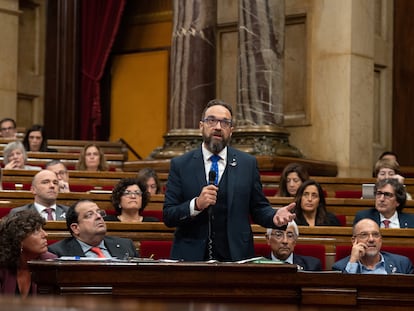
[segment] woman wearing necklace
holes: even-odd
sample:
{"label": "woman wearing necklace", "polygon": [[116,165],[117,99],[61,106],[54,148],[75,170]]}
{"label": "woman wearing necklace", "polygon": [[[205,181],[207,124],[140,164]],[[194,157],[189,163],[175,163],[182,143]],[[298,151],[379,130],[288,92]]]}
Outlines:
{"label": "woman wearing necklace", "polygon": [[109,215],[105,216],[105,221],[115,221],[135,223],[146,222],[158,222],[159,219],[152,217],[143,217],[142,213],[148,202],[150,196],[146,189],[146,185],[135,178],[126,178],[120,180],[115,186],[112,192],[111,200],[117,215]]}

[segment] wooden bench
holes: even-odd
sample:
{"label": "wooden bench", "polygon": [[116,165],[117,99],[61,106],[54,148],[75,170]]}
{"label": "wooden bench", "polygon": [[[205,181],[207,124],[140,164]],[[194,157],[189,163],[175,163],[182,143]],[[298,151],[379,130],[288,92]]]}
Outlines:
{"label": "wooden bench", "polygon": [[[326,266],[329,270],[335,260],[336,245],[351,245],[352,227],[308,227],[300,226],[299,229],[300,234],[298,240],[298,244],[316,244],[325,246],[326,254]],[[108,233],[106,234],[132,239],[139,248],[139,241],[172,241],[175,229],[166,227],[163,223],[145,223],[135,224],[129,223],[107,222]],[[383,245],[408,247],[413,245],[414,239],[414,229],[380,229],[383,236]],[[65,222],[48,222],[45,227],[49,240],[59,240],[70,236],[66,226]],[[258,225],[251,225],[255,243],[266,243],[265,236],[266,229]]]}
{"label": "wooden bench", "polygon": [[[310,177],[318,182],[326,193],[328,198],[336,198],[340,197],[351,198],[356,198],[361,197],[362,193],[362,184],[367,183],[375,184],[376,180],[375,178],[356,178],[334,177],[312,176]],[[280,179],[280,176],[270,175],[261,175],[261,179],[264,191],[268,190],[267,191],[267,195],[269,195],[270,190],[273,190],[273,196],[277,191]],[[414,178],[406,178],[405,181],[406,190],[410,193],[414,193]],[[350,196],[345,196],[347,191]],[[342,196],[338,196],[340,192]]]}
{"label": "wooden bench", "polygon": [[[350,227],[352,226],[355,215],[358,211],[373,208],[375,204],[374,199],[349,199],[327,198],[326,201],[328,210],[336,215],[344,215],[346,219],[346,225]],[[60,193],[58,197],[58,203],[66,205],[71,205],[80,199],[89,199],[95,201],[101,208],[109,211],[113,211],[109,193],[78,193],[73,192],[69,193]],[[33,194],[28,191],[0,191],[0,208],[11,208],[23,205],[33,201]],[[153,195],[145,210],[148,216],[154,216],[162,220],[162,211],[164,203],[164,194],[156,194],[158,195]],[[268,197],[269,201],[273,207],[277,208],[287,205],[293,201],[292,198]],[[410,213],[414,213],[414,200],[409,200],[403,212]]]}
{"label": "wooden bench", "polygon": [[[123,154],[125,162],[128,158],[128,151],[127,147],[121,140],[116,142],[102,141],[76,140],[54,139],[48,139],[48,147],[55,149],[59,152],[66,153],[80,153],[84,146],[88,144],[93,143],[97,145],[102,149],[105,154]],[[1,137],[0,138],[0,150],[3,150],[4,148],[10,141]],[[23,140],[23,137],[20,139]]]}
{"label": "wooden bench", "polygon": [[[113,186],[122,178],[134,178],[138,174],[131,172],[116,171],[98,172],[81,171],[73,170],[69,172],[70,184],[72,192],[84,192],[92,190],[112,190]],[[26,170],[2,170],[2,184],[4,190],[16,190],[15,184],[23,184],[23,190],[29,190],[33,177],[38,171]]]}
{"label": "wooden bench", "polygon": [[[262,172],[268,172],[276,175],[281,173],[286,165],[292,162],[297,162],[304,165],[308,168],[310,175],[325,176],[329,176],[333,177],[337,175],[337,168],[336,164],[332,162],[312,160],[308,159],[285,157],[257,156],[256,157],[259,169]],[[124,162],[124,171],[137,171],[146,167],[152,167],[157,172],[169,173],[170,162],[169,158],[164,160],[131,161]]]}

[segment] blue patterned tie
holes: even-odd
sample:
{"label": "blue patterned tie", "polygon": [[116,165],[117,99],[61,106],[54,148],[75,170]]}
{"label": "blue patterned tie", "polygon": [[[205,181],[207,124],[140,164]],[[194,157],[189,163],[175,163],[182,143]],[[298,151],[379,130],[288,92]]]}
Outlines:
{"label": "blue patterned tie", "polygon": [[212,170],[216,172],[216,176],[214,184],[218,186],[219,176],[218,162],[221,158],[221,157],[217,155],[213,155],[210,157],[211,163],[212,161],[211,170]]}

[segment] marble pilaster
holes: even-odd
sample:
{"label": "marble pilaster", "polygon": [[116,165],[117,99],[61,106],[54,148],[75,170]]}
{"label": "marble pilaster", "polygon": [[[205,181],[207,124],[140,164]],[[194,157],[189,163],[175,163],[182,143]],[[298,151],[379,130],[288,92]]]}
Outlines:
{"label": "marble pilaster", "polygon": [[171,50],[170,89],[171,98],[169,110],[169,123],[171,130],[164,137],[165,145],[150,156],[156,158],[171,158],[191,149],[201,141],[201,135],[197,129],[202,112],[207,102],[215,97],[216,77],[215,67],[216,49],[216,27],[217,5],[216,0],[173,0],[174,8],[172,42]]}
{"label": "marble pilaster", "polygon": [[0,1],[0,34],[3,43],[0,52],[0,70],[2,74],[0,76],[0,112],[1,110],[0,118],[7,117],[16,118],[17,110],[17,82],[18,60],[18,39],[19,16],[20,14],[18,1],[4,1]]}
{"label": "marble pilaster", "polygon": [[285,7],[285,0],[240,0],[239,5],[239,53],[238,76],[238,96],[236,126],[236,130],[233,135],[232,145],[247,152],[258,155],[268,155],[301,156],[300,152],[289,144],[288,138],[289,134],[283,127],[283,75]]}

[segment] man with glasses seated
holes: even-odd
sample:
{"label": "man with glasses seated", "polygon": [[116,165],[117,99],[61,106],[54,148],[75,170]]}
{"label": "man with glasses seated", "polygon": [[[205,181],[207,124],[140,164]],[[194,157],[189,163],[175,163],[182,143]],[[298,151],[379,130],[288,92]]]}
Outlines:
{"label": "man with glasses seated", "polygon": [[45,164],[45,169],[49,170],[55,173],[59,183],[59,192],[66,193],[70,192],[69,181],[69,174],[67,169],[65,165],[59,160],[52,160]]}
{"label": "man with glasses seated", "polygon": [[320,260],[316,257],[299,255],[294,253],[294,250],[299,233],[298,227],[294,221],[289,222],[285,231],[277,229],[268,228],[267,230],[266,237],[268,245],[270,245],[271,249],[270,259],[274,261],[281,261],[285,263],[294,264],[298,265],[300,270],[313,271],[318,271],[322,270],[322,265]]}
{"label": "man with glasses seated", "polygon": [[12,139],[10,140],[16,139],[17,133],[16,123],[14,119],[10,118],[5,118],[1,120],[0,119],[0,123],[1,137],[7,139]]}
{"label": "man with glasses seated", "polygon": [[352,245],[351,255],[348,256],[334,263],[332,269],[345,273],[356,274],[354,273],[369,274],[392,274],[396,273],[401,274],[413,274],[413,267],[411,262],[408,257],[381,251],[382,243],[382,238],[378,224],[374,221],[370,219],[362,219],[355,224],[353,228]]}
{"label": "man with glasses seated", "polygon": [[375,208],[367,210],[360,211],[355,215],[354,224],[364,218],[369,218],[373,220],[382,228],[414,228],[414,215],[402,212],[406,202],[406,193],[404,185],[394,178],[387,178],[389,179],[378,180],[374,188],[375,198]]}
{"label": "man with glasses seated", "polygon": [[105,210],[100,209],[95,202],[88,200],[81,200],[70,207],[66,215],[66,221],[67,227],[73,237],[64,239],[49,246],[49,251],[59,256],[73,256],[97,258],[111,258],[126,259],[129,257],[139,257],[132,240],[128,239],[111,236],[106,235],[107,229],[106,224],[103,218],[106,216]]}

